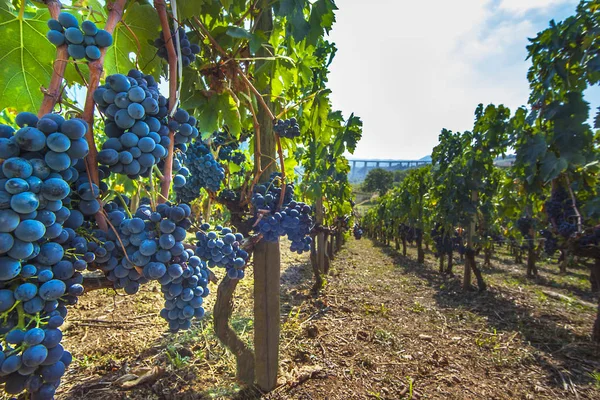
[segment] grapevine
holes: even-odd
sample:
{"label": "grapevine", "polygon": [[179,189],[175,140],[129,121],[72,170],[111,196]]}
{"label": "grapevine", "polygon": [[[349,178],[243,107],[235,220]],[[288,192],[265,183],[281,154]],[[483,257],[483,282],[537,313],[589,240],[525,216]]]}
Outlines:
{"label": "grapevine", "polygon": [[[45,59],[47,47],[39,55],[40,76],[51,81],[39,93],[27,88],[31,101],[27,110],[40,108],[39,117],[30,112],[16,114],[10,108],[2,118],[15,124],[0,126],[0,226],[0,340],[0,373],[7,394],[16,395],[26,390],[35,399],[51,399],[72,359],[61,345],[61,328],[69,306],[85,291],[87,276],[102,282],[98,287],[111,287],[132,296],[147,282],[157,281],[166,300],[160,314],[171,332],[189,329],[194,319],[203,318],[209,280],[216,279],[210,268],[224,268],[223,286],[244,278],[253,249],[261,242],[277,244],[281,236],[288,236],[292,252],[311,252],[315,228],[311,195],[294,186],[286,157],[301,158],[290,149],[305,140],[299,126],[311,125],[310,110],[280,121],[302,104],[319,101],[321,112],[332,109],[326,91],[312,85],[323,78],[314,76],[279,98],[265,94],[264,73],[260,68],[272,29],[260,28],[262,22],[285,21],[290,16],[271,14],[271,4],[261,22],[252,8],[234,26],[254,32],[260,52],[250,51],[239,30],[229,43],[216,34],[203,4],[194,14],[184,7],[177,16],[177,3],[157,0],[153,4],[117,0],[105,4],[68,5],[68,14],[57,0],[45,2],[51,14],[44,44],[57,48],[55,61]],[[360,120],[353,116],[346,122],[340,114],[333,122],[310,127],[310,131],[323,130],[321,138],[340,155],[328,157],[326,170],[343,177],[346,147],[352,152],[360,135]],[[205,220],[211,217],[211,202],[217,200],[230,207],[232,227],[192,225],[202,218],[191,211],[206,201]],[[295,27],[282,30],[284,57],[300,56],[289,52],[299,44],[311,49],[316,36],[295,37],[295,45],[289,46]],[[21,7],[17,20],[26,26],[41,5],[17,1]],[[349,204],[348,182],[335,183],[340,193],[328,192],[329,201]],[[22,51],[36,57],[33,45],[21,37]],[[169,95],[160,93],[159,83],[167,80]],[[353,137],[338,138],[336,131],[347,130]],[[236,10],[222,10],[224,16],[233,19]],[[319,30],[319,38],[329,29],[324,21]],[[339,229],[319,224],[322,233]],[[155,56],[169,62],[166,71]],[[261,143],[268,136],[272,139],[273,147]],[[325,22],[334,15],[331,9],[323,17]],[[215,306],[215,325],[221,315]],[[155,50],[148,50],[146,44],[154,42]],[[196,243],[185,240],[195,233]],[[314,63],[326,65],[325,56]],[[338,209],[339,215],[347,215],[349,210]],[[219,330],[216,335],[230,346]],[[306,3],[306,11],[318,7]],[[255,235],[247,236],[255,223]],[[255,150],[254,158],[249,155],[249,147]],[[286,111],[275,117],[275,109]],[[278,167],[279,173],[266,179]]]}

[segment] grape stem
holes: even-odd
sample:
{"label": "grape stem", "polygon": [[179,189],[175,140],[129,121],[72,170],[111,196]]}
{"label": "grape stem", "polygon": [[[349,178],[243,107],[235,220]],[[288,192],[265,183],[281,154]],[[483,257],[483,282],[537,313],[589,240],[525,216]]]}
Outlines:
{"label": "grape stem", "polygon": [[124,209],[125,209],[126,213],[131,220],[133,217],[124,199],[120,193],[119,192],[115,192],[115,193],[123,205]]}
{"label": "grape stem", "polygon": [[17,306],[18,319],[17,328],[22,329],[25,327],[25,314],[24,310],[23,305],[20,301]]}
{"label": "grape stem", "polygon": [[[274,123],[277,118],[276,117],[266,103],[262,95],[251,82],[246,75],[237,62],[234,62],[235,67],[239,75],[245,83],[248,89],[252,91],[263,109]],[[214,47],[224,58],[227,63],[231,58],[223,48],[217,43],[208,30],[197,17],[193,17],[195,21]],[[284,194],[286,189],[285,172],[285,167],[282,147],[279,135],[276,132],[275,135],[280,164],[282,183],[282,193]],[[255,162],[258,162],[257,174],[262,174],[262,170],[260,164],[260,160],[261,156],[260,149],[256,144],[260,142],[260,131],[258,122],[254,111],[250,105],[256,127],[255,129],[256,133],[255,144],[255,149],[259,148],[254,152],[258,154],[258,158],[255,153]],[[283,204],[284,196],[282,195],[279,202],[278,207],[280,210]]]}
{"label": "grape stem", "polygon": [[[168,55],[169,71],[169,104],[170,108],[169,113],[170,119],[177,106],[177,57],[171,34],[165,0],[154,0],[154,6],[159,17],[163,33],[163,36]],[[170,141],[167,156],[164,162],[163,174],[164,178],[161,182],[161,197],[157,200],[163,204],[169,197],[170,188],[172,179],[172,168],[174,153],[174,141],[175,132],[169,128],[169,137]]]}
{"label": "grape stem", "polygon": [[249,8],[244,13],[237,21],[235,21],[233,25],[235,25],[239,26],[245,19],[248,15],[254,11],[260,0],[256,0],[255,2],[250,4]]}
{"label": "grape stem", "polygon": [[[88,129],[85,136],[89,148],[89,152],[85,159],[86,169],[90,182],[90,186],[95,183],[99,188],[99,176],[97,156],[98,152],[95,144],[93,131],[95,103],[93,97],[94,91],[98,88],[103,71],[103,64],[107,48],[100,48],[101,55],[100,59],[88,62],[89,70],[89,78],[84,109],[81,118],[86,121],[88,125]],[[108,33],[112,35],[117,25],[122,18],[125,5],[128,0],[116,0],[112,3],[107,3],[107,7],[109,11],[108,17],[104,28]],[[99,228],[104,231],[108,231],[107,221],[102,213],[97,213],[95,217]]]}
{"label": "grape stem", "polygon": [[[44,96],[38,115],[40,117],[51,112],[60,99],[62,91],[62,83],[68,59],[67,44],[62,45],[57,47],[56,58],[53,66],[53,70],[49,86],[41,89]],[[46,3],[50,14],[53,19],[57,19],[62,6],[60,0],[46,0],[45,3]],[[21,2],[25,5],[25,0]]]}
{"label": "grape stem", "polygon": [[[234,62],[235,67],[239,74],[242,79],[245,83],[255,95],[258,101],[269,116],[272,121],[276,119],[269,107],[268,107],[261,94],[256,88],[250,81],[237,62]],[[199,19],[195,15],[194,20],[198,25],[203,32],[207,37],[215,49],[221,54],[224,59],[224,62],[228,62],[231,58],[227,53],[218,43]]]}
{"label": "grape stem", "polygon": [[[110,227],[112,229],[116,236],[122,249],[126,259],[133,265],[137,272],[141,275],[143,275],[143,270],[139,267],[134,264],[129,258],[125,247],[122,241],[118,232],[114,226],[108,219],[109,218],[105,218],[105,220]],[[104,209],[100,212],[105,213]]]}
{"label": "grape stem", "polygon": [[153,169],[153,170],[157,175],[160,179],[161,181],[164,180],[164,176],[156,164],[155,166],[154,164]]}
{"label": "grape stem", "polygon": [[286,191],[285,168],[283,153],[281,142],[279,135],[275,134],[276,141],[280,164],[281,170],[281,180],[282,182],[281,193],[279,201],[278,210],[280,210],[283,205],[284,200]]}
{"label": "grape stem", "polygon": [[576,203],[576,198],[573,191],[571,186],[570,181],[568,174],[565,174],[565,176],[570,195],[573,206],[574,211],[576,215],[577,219],[578,232],[582,232],[582,218],[581,214],[578,209]]}
{"label": "grape stem", "polygon": [[280,119],[287,114],[286,113],[293,109],[297,108],[304,103],[305,103],[313,98],[319,93],[322,92],[319,90],[304,98],[299,102],[286,107],[274,118],[279,119]]}
{"label": "grape stem", "polygon": [[[182,81],[183,66],[182,57],[181,45],[178,30],[179,32],[179,23],[177,11],[177,4],[176,0],[170,0],[171,9],[172,13],[173,25],[173,30],[176,34],[175,35],[175,43],[177,58],[177,79],[176,104],[179,104],[180,100],[179,96],[180,96]],[[172,117],[175,112],[175,107],[173,107],[170,116]]]}

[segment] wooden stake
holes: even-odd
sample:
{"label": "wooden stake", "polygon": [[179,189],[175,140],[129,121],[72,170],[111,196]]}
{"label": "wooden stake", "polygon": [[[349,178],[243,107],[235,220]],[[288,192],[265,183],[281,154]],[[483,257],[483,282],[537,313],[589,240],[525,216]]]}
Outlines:
{"label": "wooden stake", "polygon": [[[270,243],[263,240],[256,246],[253,257],[254,263],[254,324],[255,374],[256,383],[259,388],[266,392],[273,390],[277,383],[280,322],[280,247],[279,243]],[[259,107],[257,118],[261,128],[260,142],[262,165],[268,165],[270,160],[276,156],[276,139],[273,128],[272,112],[266,112],[271,108],[270,95],[271,86],[267,86],[263,91],[266,96],[266,107]],[[266,6],[256,24],[257,29],[264,32],[266,37],[269,37],[273,28],[273,20],[271,8]],[[271,172],[275,170],[275,164],[270,164],[262,176],[267,178]],[[264,61],[257,61],[255,69],[259,69]],[[262,49],[257,56],[263,57],[266,50]]]}

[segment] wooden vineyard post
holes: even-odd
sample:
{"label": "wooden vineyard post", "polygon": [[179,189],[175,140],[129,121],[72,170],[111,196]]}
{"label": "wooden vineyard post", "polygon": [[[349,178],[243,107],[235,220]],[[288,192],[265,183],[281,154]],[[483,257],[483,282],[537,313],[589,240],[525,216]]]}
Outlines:
{"label": "wooden vineyard post", "polygon": [[[467,230],[467,238],[466,255],[464,264],[463,287],[463,291],[470,291],[472,287],[471,282],[472,278],[471,277],[471,262],[474,261],[474,257],[471,259],[471,252],[473,252],[473,239],[475,228],[475,220],[476,216],[475,214],[471,216]],[[475,190],[472,193],[472,201],[477,196]]]}
{"label": "wooden vineyard post", "polygon": [[334,248],[334,242],[335,238],[334,234],[330,234],[329,237],[329,239],[327,243],[328,251],[328,255],[331,262],[335,257]]}
{"label": "wooden vineyard post", "polygon": [[329,234],[325,234],[325,245],[324,250],[325,254],[324,259],[325,260],[324,265],[324,274],[327,275],[329,274],[331,258],[330,250],[330,246],[329,245],[331,241],[331,237]]}
{"label": "wooden vineyard post", "polygon": [[310,250],[310,259],[313,272],[315,278],[315,282],[312,289],[312,293],[318,293],[321,288],[322,288],[323,284],[323,279],[321,273],[318,268],[317,255],[315,243],[314,241],[315,237],[313,237],[313,243]]}
{"label": "wooden vineyard post", "polygon": [[[254,328],[255,374],[256,383],[259,388],[266,392],[273,390],[277,382],[280,321],[280,242],[272,243],[262,240],[256,246],[253,254],[254,268]],[[260,165],[269,166],[262,175],[264,182],[275,169],[275,164],[269,162],[276,157],[276,140],[273,130],[273,122],[267,112],[260,106],[257,117],[260,128],[260,142],[261,156]],[[273,28],[273,18],[271,8],[267,6],[262,11],[256,24],[257,30],[264,32],[268,39]],[[271,108],[270,85],[261,92],[267,95],[264,100],[269,108]],[[257,57],[269,57],[264,48],[257,53]],[[256,71],[265,62],[259,59],[256,63]]]}
{"label": "wooden vineyard post", "polygon": [[418,263],[422,264],[424,263],[424,259],[423,242],[422,231],[421,233],[417,233],[416,241],[417,247],[418,256],[417,261]]}
{"label": "wooden vineyard post", "polygon": [[446,270],[449,275],[451,275],[453,274],[452,270],[453,266],[453,252],[451,251],[446,255],[448,255],[448,259],[447,268]]}
{"label": "wooden vineyard post", "polygon": [[[600,297],[598,303],[597,314],[593,329],[592,340],[597,343],[600,343]],[[596,258],[594,266],[592,266],[592,275],[595,275],[597,279],[600,274],[600,258]],[[593,284],[592,282],[592,286],[594,286]]]}
{"label": "wooden vineyard post", "polygon": [[[325,254],[326,250],[325,239],[325,235],[322,231],[317,234],[317,264],[319,272],[322,274],[325,272]],[[320,188],[318,194],[316,201],[315,210],[315,217],[317,226],[322,226],[324,218],[323,211],[323,204],[322,193]]]}
{"label": "wooden vineyard post", "polygon": [[[483,279],[481,272],[477,266],[475,260],[474,239],[476,224],[476,214],[473,214],[469,222],[468,234],[467,249],[465,260],[465,267],[463,285],[463,290],[467,291],[471,289],[471,269],[475,275],[479,290],[482,291],[486,290],[486,285]],[[478,200],[478,194],[476,191],[472,191],[471,199],[474,205]]]}

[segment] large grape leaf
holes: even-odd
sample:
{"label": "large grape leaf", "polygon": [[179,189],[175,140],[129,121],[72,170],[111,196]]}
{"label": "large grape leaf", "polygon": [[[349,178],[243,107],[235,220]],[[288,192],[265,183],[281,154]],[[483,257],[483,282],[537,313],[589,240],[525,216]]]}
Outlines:
{"label": "large grape leaf", "polygon": [[207,11],[202,8],[206,3],[210,7],[220,7],[220,3],[219,5],[218,2],[212,2],[212,5],[210,0],[181,0],[177,2],[177,6],[178,16],[179,20],[189,19],[190,18],[201,15]]}
{"label": "large grape leaf", "polygon": [[[92,12],[96,15],[91,19],[95,22],[99,21],[97,17],[102,16],[104,22],[107,17],[107,10],[105,6],[105,2],[100,0],[77,0],[72,4],[82,10],[86,18]],[[69,13],[75,13],[72,9]]]}
{"label": "large grape leaf", "polygon": [[22,111],[37,111],[43,98],[43,94],[40,88],[49,85],[52,72],[52,67],[56,52],[55,48],[46,38],[46,20],[50,18],[47,10],[43,9],[26,12],[21,18],[18,11],[11,8],[6,2],[1,2],[0,7],[0,28],[4,37],[0,42],[0,110],[10,107]]}
{"label": "large grape leaf", "polygon": [[128,7],[124,14],[123,19],[118,25],[114,33],[114,44],[108,50],[106,54],[104,69],[107,75],[118,73],[127,73],[131,68],[139,69],[148,74],[153,74],[157,79],[161,70],[160,59],[156,54],[157,49],[150,44],[159,36],[160,23],[156,11],[150,4],[132,3]]}
{"label": "large grape leaf", "polygon": [[236,104],[234,100],[228,93],[225,93],[221,95],[220,94],[219,99],[220,110],[223,120],[223,124],[228,126],[231,134],[235,137],[239,137],[241,130],[241,120],[240,113]]}

